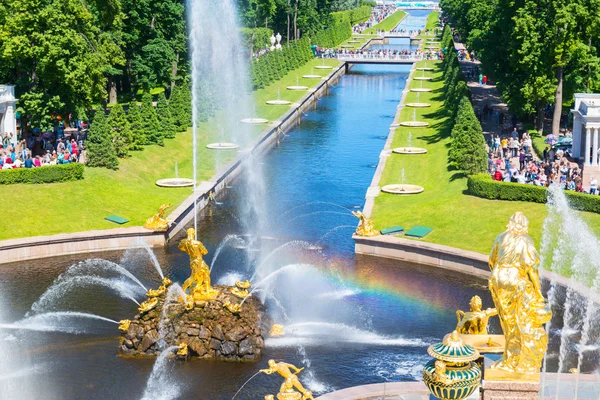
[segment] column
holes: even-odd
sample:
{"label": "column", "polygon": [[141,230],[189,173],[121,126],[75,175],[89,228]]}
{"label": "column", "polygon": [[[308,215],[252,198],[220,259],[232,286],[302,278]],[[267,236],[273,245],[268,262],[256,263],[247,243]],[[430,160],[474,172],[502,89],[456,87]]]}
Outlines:
{"label": "column", "polygon": [[582,125],[581,116],[576,112],[574,112],[573,131],[573,143],[572,150],[573,154],[572,154],[575,159],[581,158],[582,131]]}
{"label": "column", "polygon": [[598,166],[598,139],[599,129],[597,128],[593,128],[593,140],[592,161],[592,165],[594,166]]}
{"label": "column", "polygon": [[6,108],[6,111],[4,119],[4,131],[11,133],[12,131],[13,136],[11,141],[12,145],[16,148],[17,140],[16,121],[14,111],[14,104],[9,103]]}
{"label": "column", "polygon": [[591,129],[586,127],[586,131],[585,150],[585,156],[584,165],[590,165],[590,156],[591,136]]}

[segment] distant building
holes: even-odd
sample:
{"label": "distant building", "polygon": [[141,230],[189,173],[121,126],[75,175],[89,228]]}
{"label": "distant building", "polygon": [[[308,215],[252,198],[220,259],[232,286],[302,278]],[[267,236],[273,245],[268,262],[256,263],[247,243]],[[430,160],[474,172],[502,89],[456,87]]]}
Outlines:
{"label": "distant building", "polygon": [[13,134],[12,142],[13,146],[16,146],[17,140],[17,128],[15,114],[16,104],[17,100],[14,96],[14,85],[0,85],[0,133],[3,137],[6,131]]}
{"label": "distant building", "polygon": [[574,107],[571,111],[573,114],[573,133],[572,158],[583,160],[584,168],[584,186],[587,187],[591,174],[600,179],[599,155],[600,129],[600,94],[579,93],[575,95],[575,103]]}

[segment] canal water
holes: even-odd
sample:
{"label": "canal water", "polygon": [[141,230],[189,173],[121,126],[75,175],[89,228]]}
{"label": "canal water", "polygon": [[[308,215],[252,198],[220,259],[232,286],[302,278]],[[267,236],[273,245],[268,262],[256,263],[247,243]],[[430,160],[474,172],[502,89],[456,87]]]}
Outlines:
{"label": "canal water", "polygon": [[[265,357],[256,365],[200,361],[168,364],[155,383],[169,396],[186,399],[228,399],[271,358],[306,368],[299,377],[315,394],[367,383],[419,380],[423,364],[427,361],[426,346],[439,340],[456,325],[455,309],[467,309],[470,296],[481,295],[486,306],[492,304],[483,282],[407,263],[354,255],[351,234],[358,221],[350,212],[361,209],[409,73],[409,66],[362,65],[354,67],[302,118],[302,122],[282,139],[279,146],[257,161],[264,172],[264,206],[269,218],[261,233],[263,265],[273,271],[285,268],[267,287],[268,296],[263,293],[273,319],[286,327],[285,337],[266,339]],[[155,360],[117,357],[117,327],[104,321],[72,322],[84,335],[23,331],[0,332],[10,356],[0,371],[0,398],[33,398],[56,399],[133,399],[142,397]],[[239,211],[249,199],[248,176],[244,175],[199,216],[199,237],[210,251],[206,259],[213,267],[213,281],[228,283],[253,275],[253,249]],[[0,266],[0,321],[15,321],[23,317],[38,298],[69,265],[91,256],[57,258]],[[92,287],[72,287],[51,303],[50,309],[89,312],[116,320],[134,316],[137,304],[116,297],[109,291]],[[146,251],[132,250],[125,253],[93,254],[122,264],[148,285],[157,286],[158,280]],[[177,250],[175,241],[164,250],[154,250],[158,262],[172,279],[181,283],[189,275],[188,257]],[[258,375],[246,385],[237,398],[256,399],[277,391],[282,381],[279,377]]]}

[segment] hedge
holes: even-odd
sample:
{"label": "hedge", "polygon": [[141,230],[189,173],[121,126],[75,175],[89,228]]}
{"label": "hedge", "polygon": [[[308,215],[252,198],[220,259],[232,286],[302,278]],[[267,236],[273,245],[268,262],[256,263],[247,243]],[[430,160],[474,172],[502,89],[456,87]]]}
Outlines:
{"label": "hedge", "polygon": [[[543,187],[509,182],[495,181],[487,174],[477,174],[468,177],[468,193],[478,197],[494,200],[521,201],[540,203],[547,203],[547,189]],[[570,205],[575,210],[591,212],[600,214],[600,196],[595,196],[584,193],[569,191],[564,191],[567,197]]]}
{"label": "hedge", "polygon": [[4,170],[0,171],[0,185],[17,184],[42,184],[49,183],[64,182],[83,179],[84,165],[77,163],[66,164],[51,166],[46,166],[35,168],[23,168]]}

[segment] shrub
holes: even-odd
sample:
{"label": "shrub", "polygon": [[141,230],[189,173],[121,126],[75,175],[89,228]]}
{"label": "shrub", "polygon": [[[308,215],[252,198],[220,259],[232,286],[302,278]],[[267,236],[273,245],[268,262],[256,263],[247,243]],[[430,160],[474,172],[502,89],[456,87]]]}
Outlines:
{"label": "shrub", "polygon": [[[509,182],[495,181],[487,174],[472,175],[468,177],[468,193],[475,196],[493,200],[522,201],[540,203],[546,203],[547,199],[547,189],[544,187]],[[565,193],[569,201],[571,208],[581,211],[591,212],[600,214],[600,197],[587,194],[570,191],[566,191]]]}
{"label": "shrub", "polygon": [[158,97],[157,106],[156,110],[160,126],[162,133],[165,138],[174,138],[176,133],[172,117],[164,93],[160,93]]}
{"label": "shrub", "polygon": [[131,126],[121,104],[116,104],[111,109],[108,120],[109,130],[111,136],[111,140],[115,149],[117,156],[121,158],[126,157],[134,141],[133,134],[131,130]]}
{"label": "shrub", "polygon": [[451,133],[452,139],[449,157],[452,164],[459,169],[470,174],[474,174],[484,172],[487,167],[487,155],[485,149],[485,143],[480,124],[475,115],[471,102],[467,97],[463,97],[460,102],[455,123]]}
{"label": "shrub", "polygon": [[152,97],[149,93],[145,93],[142,98],[141,117],[141,127],[144,139],[144,144],[158,144],[162,146],[164,145],[164,137],[160,127],[156,111],[153,105]]}
{"label": "shrub", "polygon": [[103,167],[116,170],[119,163],[113,143],[109,126],[103,108],[96,113],[90,128],[88,138],[86,142],[87,158],[87,165],[90,167]]}
{"label": "shrub", "polygon": [[84,169],[84,165],[77,163],[50,166],[46,166],[37,168],[24,168],[5,170],[0,171],[0,185],[17,184],[41,184],[63,182],[78,180],[83,179]]}

